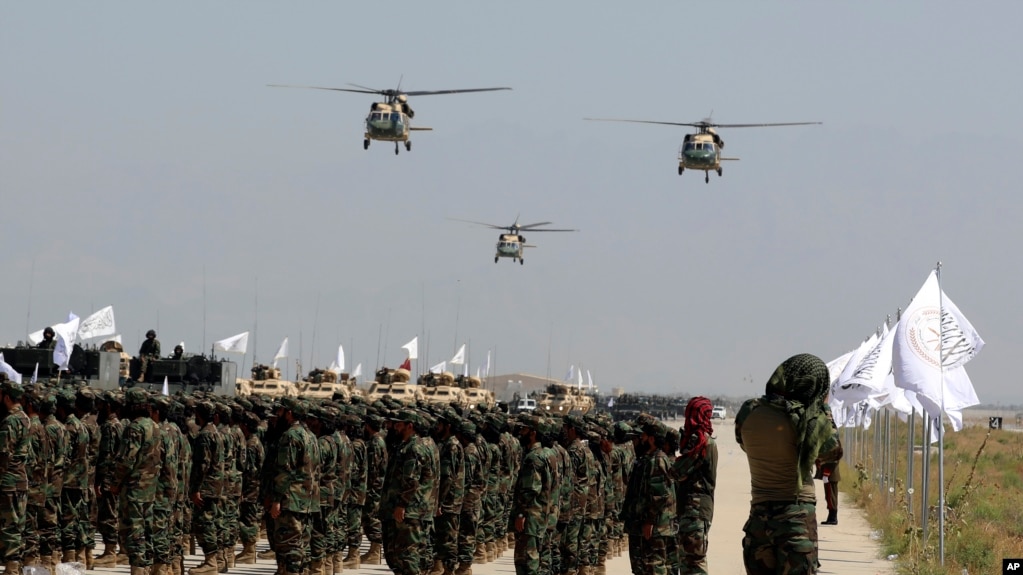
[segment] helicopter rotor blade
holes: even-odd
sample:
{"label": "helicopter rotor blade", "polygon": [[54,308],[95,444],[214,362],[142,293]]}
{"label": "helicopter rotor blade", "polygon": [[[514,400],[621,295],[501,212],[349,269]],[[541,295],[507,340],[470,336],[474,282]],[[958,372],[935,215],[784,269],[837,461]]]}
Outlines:
{"label": "helicopter rotor blade", "polygon": [[463,93],[484,92],[507,90],[513,90],[509,87],[494,87],[490,88],[458,89],[430,91],[405,91],[400,93],[410,96],[437,95]]}
{"label": "helicopter rotor blade", "polygon": [[799,126],[804,125],[820,125],[824,122],[789,122],[787,123],[768,123],[746,124],[726,124],[706,123],[705,125],[709,127],[736,128],[761,127]]}
{"label": "helicopter rotor blade", "polygon": [[700,123],[684,123],[674,122],[654,121],[627,119],[601,118],[583,118],[584,120],[591,121],[618,122],[654,124],[675,126],[698,127],[705,125]]}
{"label": "helicopter rotor blade", "polygon": [[484,226],[494,229],[506,230],[511,229],[512,226],[501,226],[483,222],[448,217],[446,219],[454,221],[458,221],[468,223]]}
{"label": "helicopter rotor blade", "polygon": [[288,85],[268,84],[267,87],[303,88],[301,89],[315,89],[320,90],[349,92],[360,93],[378,94],[382,92],[378,90],[362,89],[351,89],[327,87],[297,85]]}
{"label": "helicopter rotor blade", "polygon": [[353,83],[347,83],[348,86],[352,86],[358,88],[374,93],[380,93],[385,92],[385,90],[381,90],[368,87],[360,85]]}
{"label": "helicopter rotor blade", "polygon": [[521,228],[525,231],[529,231],[530,233],[539,232],[578,232],[578,229],[547,229],[543,228],[531,229],[526,230],[525,228]]}
{"label": "helicopter rotor blade", "polygon": [[538,226],[549,225],[553,222],[541,222],[518,226],[519,228],[524,230],[532,228]]}

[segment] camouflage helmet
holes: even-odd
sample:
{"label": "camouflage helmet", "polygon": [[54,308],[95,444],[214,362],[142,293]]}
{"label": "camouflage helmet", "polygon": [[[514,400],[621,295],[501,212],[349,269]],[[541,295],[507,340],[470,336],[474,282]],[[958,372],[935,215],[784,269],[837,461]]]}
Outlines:
{"label": "camouflage helmet", "polygon": [[129,388],[125,394],[125,405],[129,407],[137,407],[141,405],[148,405],[148,396],[147,392],[140,388]]}
{"label": "camouflage helmet", "polygon": [[10,397],[13,401],[17,401],[21,399],[24,393],[24,388],[19,384],[9,380],[5,379],[0,384],[0,392],[3,392],[6,396]]}

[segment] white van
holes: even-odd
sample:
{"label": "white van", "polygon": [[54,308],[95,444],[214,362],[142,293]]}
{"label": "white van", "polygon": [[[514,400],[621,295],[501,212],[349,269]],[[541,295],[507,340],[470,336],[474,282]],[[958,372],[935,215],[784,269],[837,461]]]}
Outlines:
{"label": "white van", "polygon": [[723,406],[714,406],[712,412],[711,419],[726,419],[726,408]]}
{"label": "white van", "polygon": [[526,398],[524,399],[519,399],[517,403],[515,404],[514,409],[515,412],[531,412],[536,410],[536,399]]}

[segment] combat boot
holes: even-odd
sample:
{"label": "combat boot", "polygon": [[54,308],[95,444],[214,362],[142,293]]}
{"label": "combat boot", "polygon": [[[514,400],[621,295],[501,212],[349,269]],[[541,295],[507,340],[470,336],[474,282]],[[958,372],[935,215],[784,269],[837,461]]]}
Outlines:
{"label": "combat boot", "polygon": [[22,565],[26,567],[29,566],[42,566],[41,559],[40,561],[40,556],[36,555],[30,556],[24,556],[22,561]]}
{"label": "combat boot", "polygon": [[255,541],[250,543],[243,543],[243,549],[239,554],[235,556],[235,563],[240,564],[255,564],[256,562]]}
{"label": "combat boot", "polygon": [[234,545],[230,548],[225,550],[225,559],[227,564],[227,568],[230,569],[235,567],[235,560]]}
{"label": "combat boot", "polygon": [[18,561],[9,561],[5,563],[5,570],[4,575],[21,575],[21,567]]}
{"label": "combat boot", "polygon": [[93,562],[96,567],[112,567],[116,565],[117,557],[115,550],[116,548],[116,544],[104,543],[104,548],[103,553],[95,558]]}
{"label": "combat boot", "polygon": [[52,553],[47,555],[43,556],[40,560],[42,567],[48,570],[52,574],[56,574],[55,567],[56,565],[53,561]]}
{"label": "combat boot", "polygon": [[829,510],[827,519],[821,523],[824,525],[837,525],[838,523],[837,514],[837,510]]}
{"label": "combat boot", "polygon": [[487,562],[492,562],[496,560],[499,555],[497,551],[496,543],[493,541],[486,543]]}
{"label": "combat boot", "polygon": [[487,563],[486,552],[486,547],[484,543],[477,543],[475,552],[473,556],[473,564],[483,564]]}
{"label": "combat boot", "polygon": [[381,557],[381,544],[377,542],[371,542],[370,548],[365,555],[360,556],[360,563],[370,565],[380,565]]}
{"label": "combat boot", "polygon": [[268,550],[261,551],[256,553],[257,559],[270,560],[276,560],[276,555],[273,549],[266,549]]}
{"label": "combat boot", "polygon": [[443,575],[445,569],[443,563],[439,559],[434,561],[432,568],[428,571],[427,575]]}
{"label": "combat boot", "polygon": [[454,575],[472,575],[472,563],[460,563],[454,573]]}
{"label": "combat boot", "polygon": [[[332,566],[331,564],[331,573],[334,575],[342,574],[345,567],[345,561],[343,553],[339,551],[331,555]],[[358,546],[354,546],[356,564],[355,569],[358,569],[360,565],[358,563],[359,557],[358,550]]]}
{"label": "combat boot", "polygon": [[227,573],[228,569],[225,550],[221,548],[215,555],[217,569],[219,573]]}
{"label": "combat boot", "polygon": [[350,569],[359,569],[361,566],[361,561],[359,553],[359,547],[357,546],[350,545],[348,549],[348,553],[343,562],[343,567]]}
{"label": "combat boot", "polygon": [[116,556],[116,565],[121,566],[130,565],[130,561],[128,556],[125,552],[123,545],[121,545]]}
{"label": "combat boot", "polygon": [[216,559],[216,553],[206,553],[204,557],[204,561],[198,565],[192,568],[188,571],[188,575],[212,575],[216,574],[218,569]]}
{"label": "combat boot", "polygon": [[60,562],[65,563],[71,563],[76,562],[76,551],[73,549],[66,549],[63,550]]}
{"label": "combat boot", "polygon": [[149,575],[170,575],[171,569],[170,564],[155,563],[150,567]]}

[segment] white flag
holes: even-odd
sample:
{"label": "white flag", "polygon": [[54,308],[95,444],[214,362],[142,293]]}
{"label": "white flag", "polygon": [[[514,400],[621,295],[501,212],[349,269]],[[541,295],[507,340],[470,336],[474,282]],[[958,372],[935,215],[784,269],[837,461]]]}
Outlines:
{"label": "white flag", "polygon": [[288,347],[288,339],[289,338],[285,337],[273,359],[273,367],[276,368],[280,359],[284,359],[288,357],[289,352]]}
{"label": "white flag", "polygon": [[107,306],[92,314],[80,322],[77,335],[78,340],[83,340],[116,334],[114,315],[112,306]]}
{"label": "white flag", "polygon": [[341,371],[338,366],[336,362],[336,360],[332,360],[327,369],[327,371],[337,374],[339,374]]}
{"label": "white flag", "polygon": [[336,362],[338,370],[338,373],[344,371],[345,367],[345,357],[343,347],[339,345],[336,358]]}
{"label": "white flag", "polygon": [[56,344],[53,351],[53,363],[57,365],[60,370],[67,370],[70,356],[73,350],[78,331],[80,319],[73,313],[69,313],[68,321],[64,323],[52,326],[55,333]]}
{"label": "white flag", "polygon": [[491,353],[488,349],[486,358],[486,362],[482,370],[483,377],[485,378],[489,376],[491,363],[490,361],[491,357]]}
{"label": "white flag", "polygon": [[33,374],[31,378],[30,383],[33,384],[37,383],[38,377],[39,364],[37,361],[34,368]]}
{"label": "white flag", "polygon": [[607,406],[609,408],[613,407],[614,405],[614,397],[612,396],[609,400]]}
{"label": "white flag", "polygon": [[570,382],[574,381],[575,375],[575,368],[574,363],[572,366],[571,364],[567,375],[566,376],[565,381]]}
{"label": "white flag", "polygon": [[480,366],[477,366],[475,376],[478,379],[480,379],[481,375],[481,370]]}
{"label": "white flag", "polygon": [[960,368],[978,354],[985,342],[954,303],[945,294],[940,293],[936,272],[932,271],[902,317],[896,331],[893,355],[893,370],[896,386],[916,393],[918,400],[932,416],[939,417],[942,406],[948,412],[957,411],[979,402],[968,376]]}
{"label": "white flag", "polygon": [[0,352],[0,373],[3,373],[7,375],[8,379],[20,385],[22,382],[22,376],[9,364],[4,361],[2,352]]}
{"label": "white flag", "polygon": [[418,355],[418,335],[411,340],[411,341],[401,347],[406,350],[407,350],[409,359],[417,359]]}
{"label": "white flag", "polygon": [[588,388],[591,389],[593,388],[593,381],[592,376],[590,370],[587,370]]}
{"label": "white flag", "polygon": [[[107,341],[113,341],[118,343],[122,343],[121,336],[120,334],[116,334],[105,340]],[[182,345],[183,347],[183,343],[182,341]]]}
{"label": "white flag", "polygon": [[880,393],[884,390],[885,380],[891,371],[892,363],[892,348],[894,341],[894,331],[889,331],[886,325],[879,339],[859,360],[847,379],[839,381],[837,388],[834,392],[839,400],[853,402],[857,402]]}
{"label": "white flag", "polygon": [[165,396],[169,396],[169,381],[167,376],[165,376],[162,388],[162,395]]}
{"label": "white flag", "polygon": [[362,366],[360,362],[359,364],[357,364],[351,375],[353,379],[361,376],[362,374]]}
{"label": "white flag", "polygon": [[454,357],[449,362],[456,365],[461,365],[465,364],[465,356],[466,346],[467,345],[463,344],[456,353]]}
{"label": "white flag", "polygon": [[42,341],[43,337],[44,328],[32,333],[27,336],[28,343],[33,347],[37,345]]}
{"label": "white flag", "polygon": [[442,362],[430,368],[430,373],[438,374],[442,373],[446,370],[447,366],[447,362]]}
{"label": "white flag", "polygon": [[249,333],[247,331],[240,334],[221,340],[214,342],[213,346],[215,350],[224,352],[245,354],[247,350],[247,344]]}
{"label": "white flag", "polygon": [[577,373],[577,385],[579,389],[581,389],[583,384],[582,369],[580,368]]}

